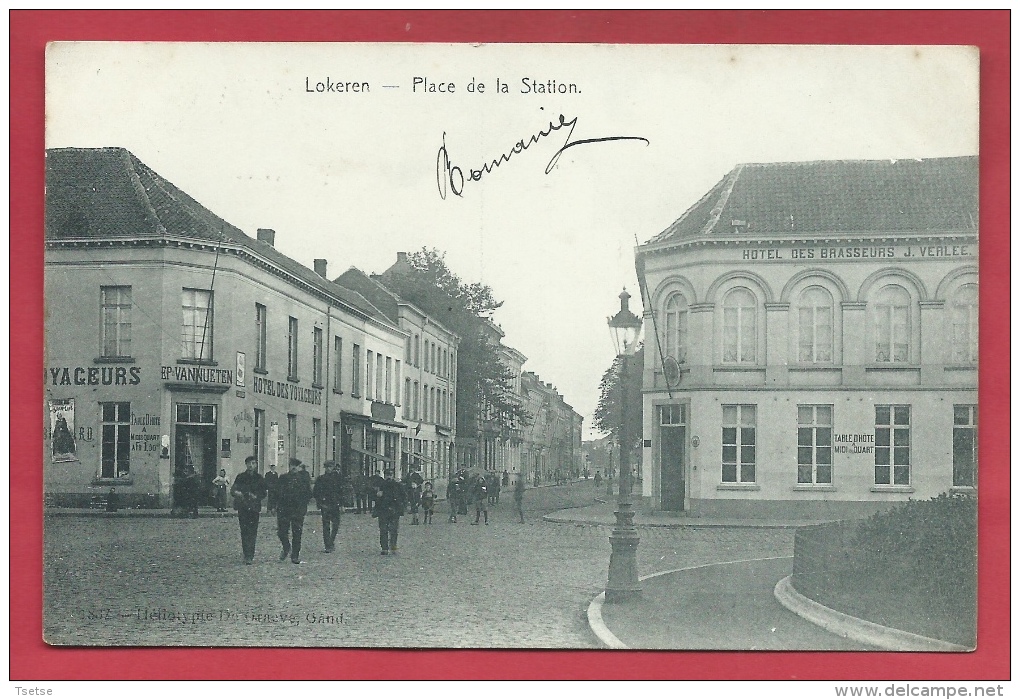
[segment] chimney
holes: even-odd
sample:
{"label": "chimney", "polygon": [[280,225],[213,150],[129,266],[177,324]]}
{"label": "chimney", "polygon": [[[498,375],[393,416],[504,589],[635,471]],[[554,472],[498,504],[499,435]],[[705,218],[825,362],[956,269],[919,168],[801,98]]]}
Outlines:
{"label": "chimney", "polygon": [[405,251],[401,251],[397,253],[397,263],[407,264],[407,255]]}
{"label": "chimney", "polygon": [[271,246],[275,246],[275,230],[259,228],[257,231],[257,240],[266,243]]}
{"label": "chimney", "polygon": [[315,273],[323,278],[327,278],[327,259],[314,259],[313,264]]}

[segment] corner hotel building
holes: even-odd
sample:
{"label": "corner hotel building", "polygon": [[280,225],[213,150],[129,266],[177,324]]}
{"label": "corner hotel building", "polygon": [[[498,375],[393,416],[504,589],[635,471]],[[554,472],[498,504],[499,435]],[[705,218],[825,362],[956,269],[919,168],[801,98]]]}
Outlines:
{"label": "corner hotel building", "polygon": [[384,464],[402,465],[400,437],[405,433],[402,365],[411,335],[359,294],[327,280],[325,259],[310,270],[275,250],[275,232],[261,228],[253,239],[212,213],[125,150],[65,148],[47,151],[45,240],[44,489],[48,502],[57,505],[86,505],[115,486],[125,506],[169,507],[176,475],[193,466],[207,488],[220,468],[231,478],[244,469],[244,458],[255,454],[261,471],[297,456],[316,477],[326,459],[338,460],[350,472],[380,473]]}
{"label": "corner hotel building", "polygon": [[643,370],[643,493],[654,509],[721,517],[846,517],[866,514],[907,498],[926,499],[945,492],[975,492],[977,478],[978,158],[972,157],[893,161],[832,161],[741,165],[735,168],[666,230],[636,249],[644,295],[645,366]]}

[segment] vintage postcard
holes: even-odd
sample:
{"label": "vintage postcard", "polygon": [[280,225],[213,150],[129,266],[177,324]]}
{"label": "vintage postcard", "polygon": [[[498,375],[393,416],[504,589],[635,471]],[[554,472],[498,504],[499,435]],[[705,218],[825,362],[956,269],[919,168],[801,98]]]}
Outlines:
{"label": "vintage postcard", "polygon": [[968,651],[976,648],[978,439],[979,59],[974,47],[918,46],[54,42],[45,51],[45,255],[43,638],[53,646],[145,646]]}

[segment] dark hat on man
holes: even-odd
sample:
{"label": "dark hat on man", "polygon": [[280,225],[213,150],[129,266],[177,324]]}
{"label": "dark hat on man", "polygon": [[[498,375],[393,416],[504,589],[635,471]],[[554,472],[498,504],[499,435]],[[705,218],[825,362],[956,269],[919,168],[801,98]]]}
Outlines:
{"label": "dark hat on man", "polygon": [[332,460],[326,460],[323,464],[324,468],[329,469],[334,468],[339,466],[340,465],[336,462]]}
{"label": "dark hat on man", "polygon": [[290,458],[289,463],[290,467],[298,466],[302,466],[302,462],[300,459],[296,458]]}

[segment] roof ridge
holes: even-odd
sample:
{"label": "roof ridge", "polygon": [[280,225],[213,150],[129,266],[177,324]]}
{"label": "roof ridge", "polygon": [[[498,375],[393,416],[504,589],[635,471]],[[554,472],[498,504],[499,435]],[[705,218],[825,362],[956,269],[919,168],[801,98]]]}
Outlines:
{"label": "roof ridge", "polygon": [[159,235],[165,234],[167,231],[154,207],[149,196],[141,182],[139,175],[135,166],[135,162],[141,163],[132,153],[125,148],[112,147],[110,150],[119,151],[121,159],[125,162],[133,188],[143,203],[155,224],[155,232]]}
{"label": "roof ridge", "polygon": [[684,221],[686,217],[703,203],[710,198],[712,194],[729,176],[730,170],[726,175],[710,188],[693,204],[686,210],[672,223],[664,230],[648,241],[648,243],[653,243],[658,242],[667,238],[671,235],[679,224]]}
{"label": "roof ridge", "polygon": [[227,238],[224,228],[227,227],[248,237],[243,231],[221,217],[155,171],[147,166],[131,154],[138,163],[148,171],[154,186],[158,187],[162,193],[184,209],[201,224],[206,215],[211,216],[215,223],[219,223],[219,242],[225,242]]}
{"label": "roof ridge", "polygon": [[731,194],[745,166],[746,165],[739,164],[726,176],[723,191],[718,200],[715,207],[709,212],[709,216],[705,225],[702,229],[701,234],[705,235],[709,234],[718,222],[719,218],[725,208]]}

